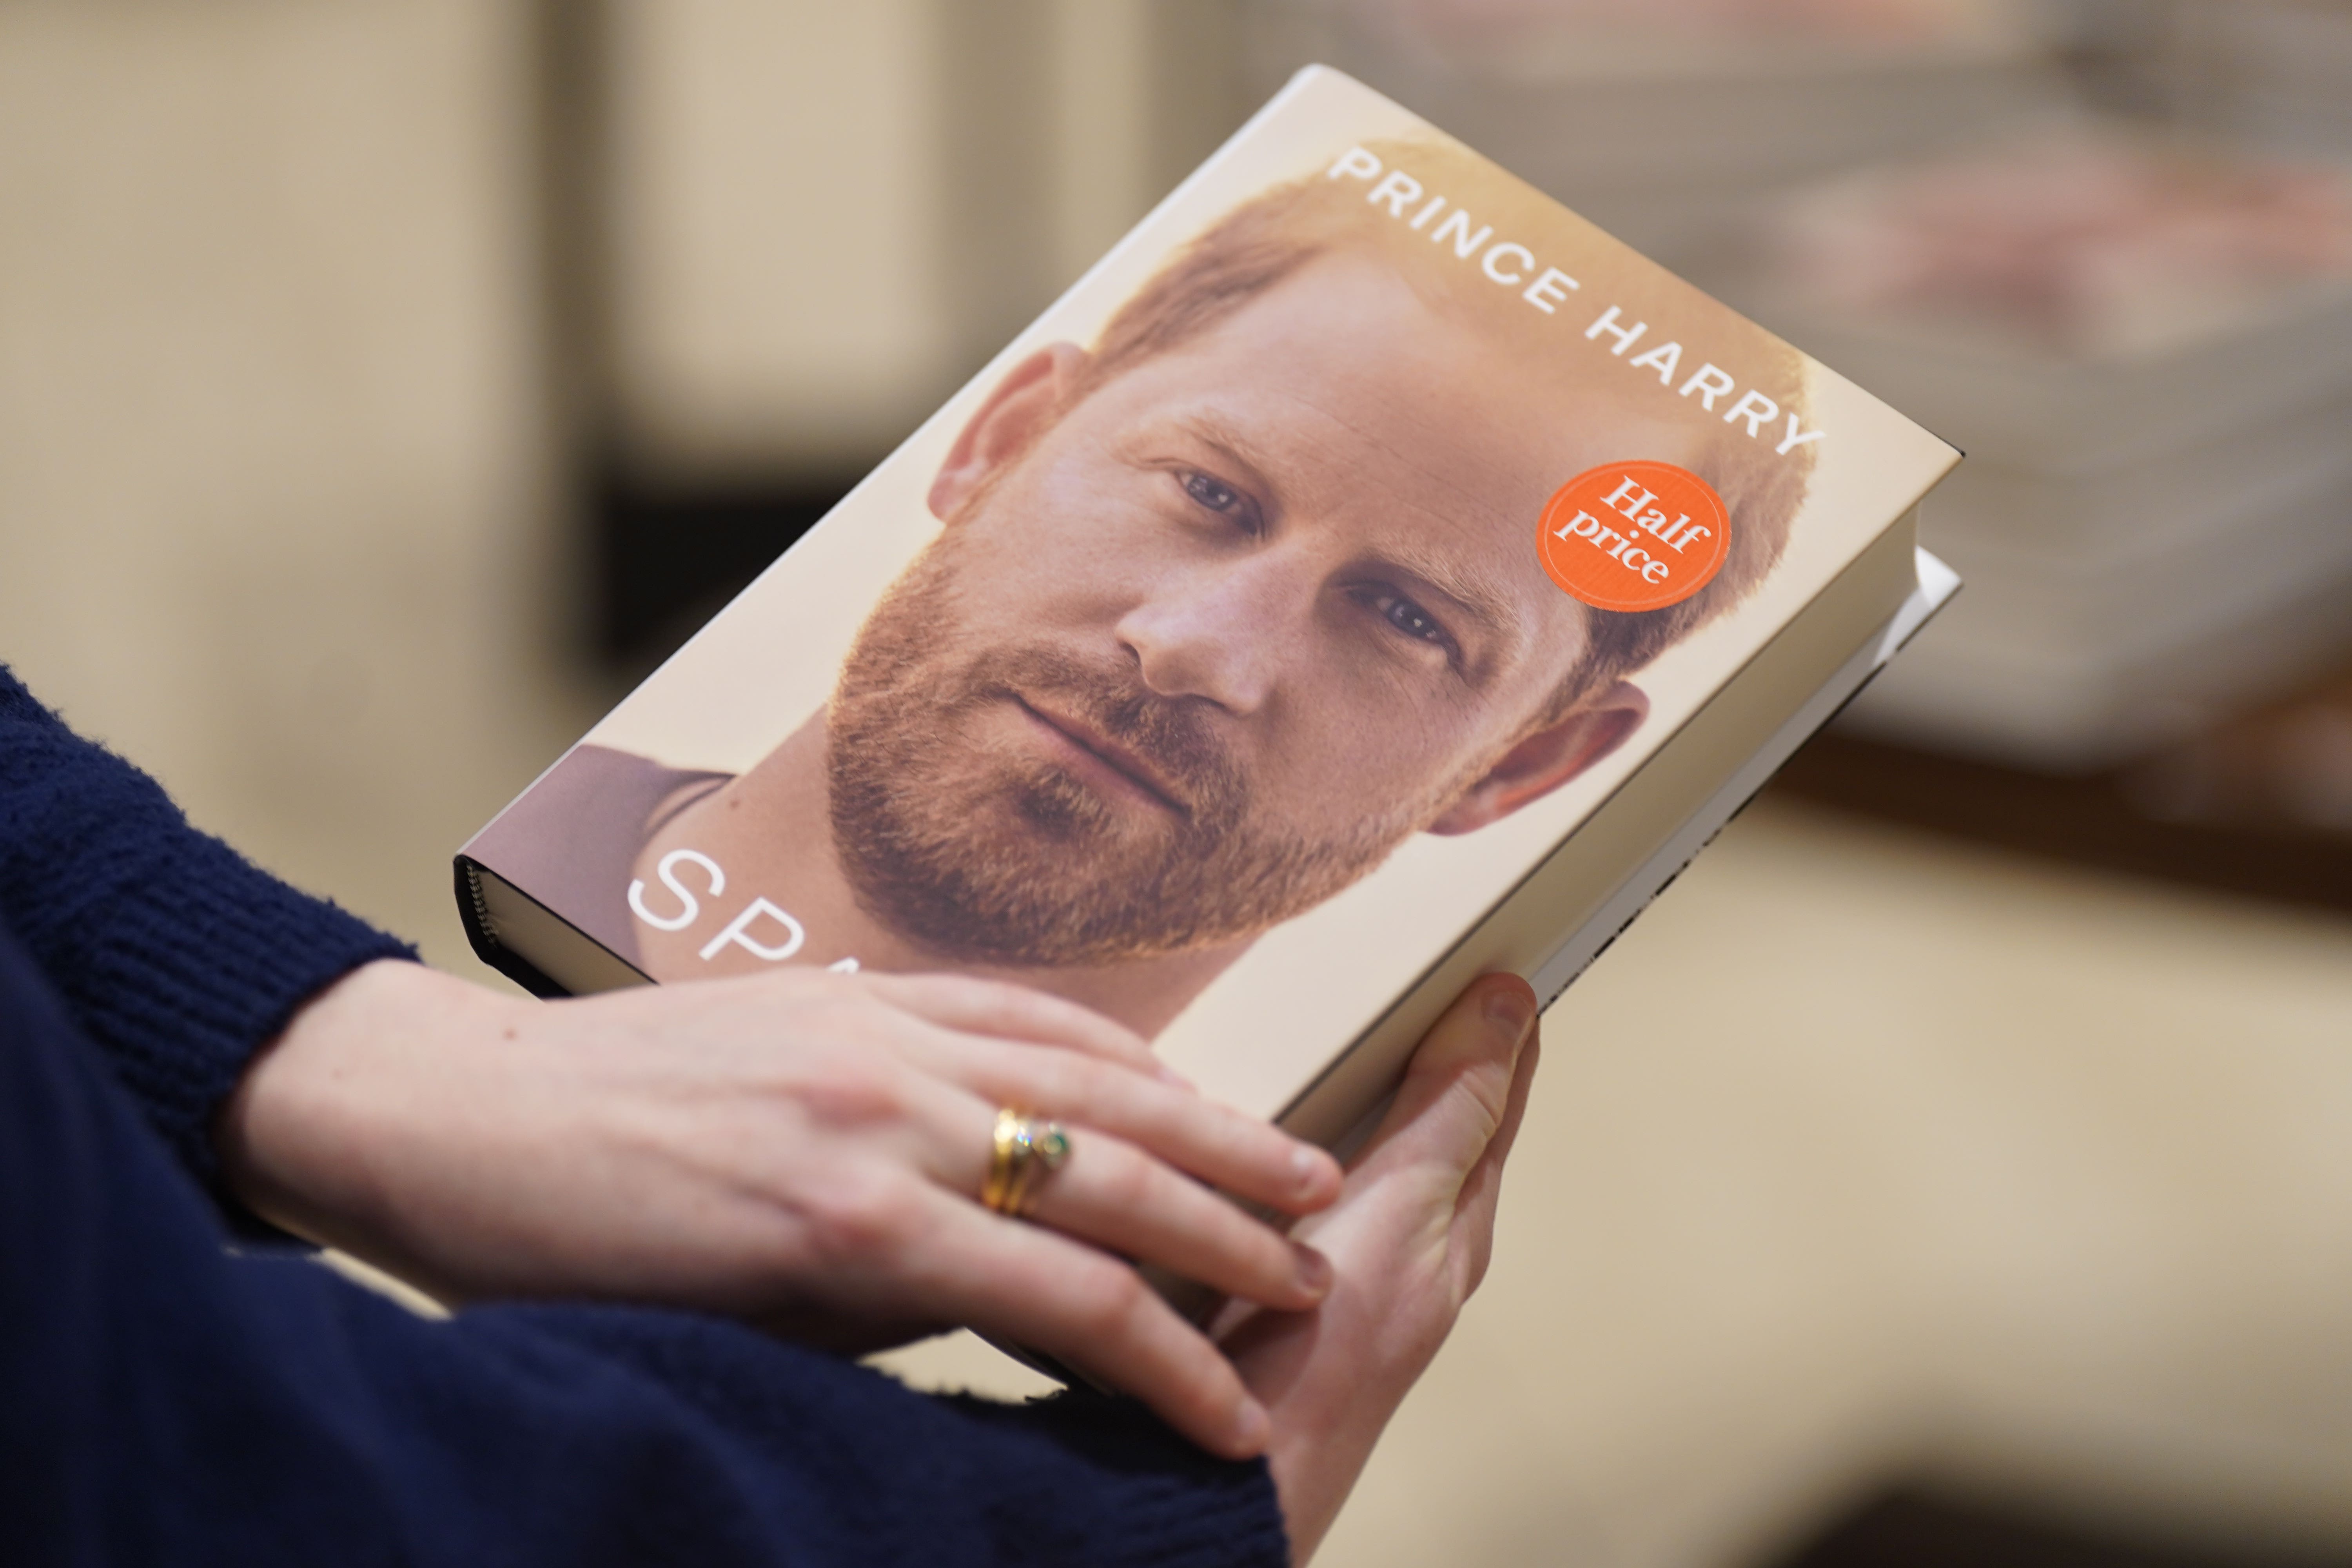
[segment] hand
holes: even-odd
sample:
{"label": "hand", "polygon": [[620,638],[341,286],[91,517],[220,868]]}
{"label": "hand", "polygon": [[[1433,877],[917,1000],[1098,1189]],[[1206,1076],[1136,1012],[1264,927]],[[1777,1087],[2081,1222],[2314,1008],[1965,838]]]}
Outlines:
{"label": "hand", "polygon": [[[307,1006],[248,1071],[216,1130],[226,1179],[242,1202],[284,1227],[371,1260],[444,1298],[588,1296],[706,1307],[838,1344],[845,1327],[967,1325],[1033,1346],[1146,1403],[1206,1448],[1238,1458],[1264,1449],[1268,1420],[1223,1355],[1142,1283],[1122,1257],[1159,1265],[1253,1302],[1296,1310],[1322,1299],[1329,1265],[1202,1185],[1202,1182],[1295,1215],[1328,1205],[1340,1186],[1337,1163],[1256,1119],[1209,1103],[1160,1068],[1143,1041],[1081,1007],[1017,987],[969,978],[788,972],[546,1003],[513,1000],[410,963],[380,963],[353,973]],[[978,1205],[997,1108],[1009,1103],[1068,1125],[1073,1152],[1037,1189],[1028,1223],[998,1216]]]}
{"label": "hand", "polygon": [[1337,1281],[1318,1309],[1304,1312],[1233,1307],[1216,1329],[1248,1389],[1268,1408],[1275,1428],[1268,1456],[1298,1563],[1305,1563],[1335,1517],[1390,1417],[1438,1350],[1487,1268],[1503,1164],[1520,1124],[1538,1056],[1536,996],[1523,980],[1491,974],[1472,984],[1423,1039],[1391,1111],[1350,1167],[1339,1203],[1295,1229],[1333,1261]]}

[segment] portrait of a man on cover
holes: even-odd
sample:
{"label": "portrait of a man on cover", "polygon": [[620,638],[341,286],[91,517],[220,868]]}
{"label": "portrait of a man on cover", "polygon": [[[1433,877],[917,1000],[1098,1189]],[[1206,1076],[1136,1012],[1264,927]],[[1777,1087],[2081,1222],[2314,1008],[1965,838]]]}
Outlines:
{"label": "portrait of a man on cover", "polygon": [[[1624,331],[1585,332],[1584,300],[1643,300],[1641,277],[1570,277],[1599,266],[1543,198],[1448,145],[1402,144],[1357,154],[1378,169],[1408,171],[1414,201],[1343,164],[1265,192],[1206,228],[1127,300],[1091,343],[1050,342],[1003,371],[960,429],[928,488],[939,531],[868,614],[826,702],[741,774],[686,772],[609,748],[581,746],[535,790],[546,805],[488,829],[477,851],[647,975],[664,982],[790,963],[982,972],[1055,991],[1153,1034],[1262,934],[1366,876],[1409,836],[1473,834],[1571,780],[1633,735],[1648,713],[1640,669],[1752,590],[1776,563],[1804,493],[1811,453],[1776,447],[1669,375],[1629,368]],[[1598,611],[1556,586],[1536,560],[1535,522],[1564,479],[1632,458],[1673,464],[1706,479],[1733,520],[1724,565],[1701,592],[1663,609]],[[1778,342],[1718,309],[1704,351],[1795,420],[1806,405],[1801,362]],[[1566,270],[1545,296],[1528,293],[1523,257],[1548,248]],[[1414,224],[1426,193],[1458,220]]]}

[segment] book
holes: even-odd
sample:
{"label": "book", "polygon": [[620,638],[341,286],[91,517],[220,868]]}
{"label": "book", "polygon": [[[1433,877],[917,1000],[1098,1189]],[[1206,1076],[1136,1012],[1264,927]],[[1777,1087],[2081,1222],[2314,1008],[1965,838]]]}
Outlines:
{"label": "book", "polygon": [[462,848],[455,862],[460,912],[483,959],[543,995],[807,965],[983,973],[1065,995],[1132,1026],[1208,1095],[1335,1144],[1382,1098],[1435,1013],[1479,972],[1516,969],[1549,1000],[1955,586],[1916,545],[1918,501],[1959,457],[1949,446],[1410,113],[1335,70],[1306,69],[850,495]]}

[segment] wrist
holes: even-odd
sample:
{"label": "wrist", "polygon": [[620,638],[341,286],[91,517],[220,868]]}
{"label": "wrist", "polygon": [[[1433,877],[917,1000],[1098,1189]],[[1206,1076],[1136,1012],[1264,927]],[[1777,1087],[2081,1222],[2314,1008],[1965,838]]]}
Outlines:
{"label": "wrist", "polygon": [[363,1238],[379,1227],[388,1196],[382,1177],[406,1100],[399,1069],[417,1065],[421,1054],[485,1026],[484,1008],[503,999],[415,963],[385,959],[352,970],[310,1000],[253,1059],[214,1122],[214,1142],[225,1189],[252,1213],[305,1239],[365,1254]]}

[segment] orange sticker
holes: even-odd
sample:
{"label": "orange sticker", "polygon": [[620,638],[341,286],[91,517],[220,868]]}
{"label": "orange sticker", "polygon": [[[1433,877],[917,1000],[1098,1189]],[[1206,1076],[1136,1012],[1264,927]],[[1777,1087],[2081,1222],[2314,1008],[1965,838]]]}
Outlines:
{"label": "orange sticker", "polygon": [[1598,609],[1623,612],[1649,611],[1678,603],[1699,591],[1717,574],[1727,554],[1729,525],[1727,509],[1717,492],[1699,476],[1669,463],[1638,460],[1595,467],[1568,482],[1554,494],[1544,510],[1537,536],[1539,557],[1548,575],[1568,595]]}

